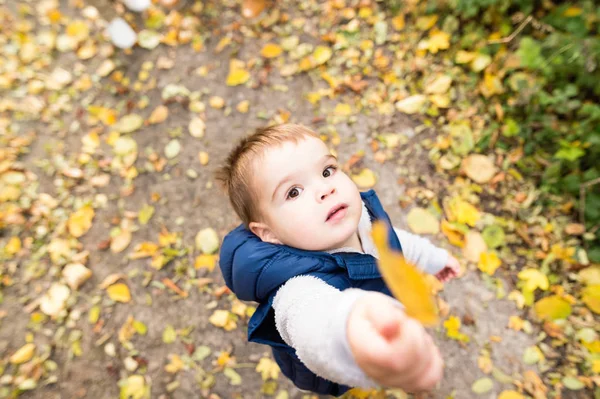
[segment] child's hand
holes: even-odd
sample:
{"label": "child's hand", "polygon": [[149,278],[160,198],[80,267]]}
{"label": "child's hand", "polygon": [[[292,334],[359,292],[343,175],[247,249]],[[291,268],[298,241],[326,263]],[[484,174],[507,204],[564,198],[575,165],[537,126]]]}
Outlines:
{"label": "child's hand", "polygon": [[450,255],[447,263],[445,267],[439,272],[435,275],[440,281],[445,283],[458,276],[460,272],[460,265],[457,259]]}
{"label": "child's hand", "polygon": [[351,311],[347,326],[347,334],[351,350],[358,365],[371,379],[384,386],[398,388],[411,392],[433,389],[443,376],[443,361],[439,351],[421,324],[417,321],[409,317],[386,296],[382,294],[373,292],[366,295],[358,300]]}

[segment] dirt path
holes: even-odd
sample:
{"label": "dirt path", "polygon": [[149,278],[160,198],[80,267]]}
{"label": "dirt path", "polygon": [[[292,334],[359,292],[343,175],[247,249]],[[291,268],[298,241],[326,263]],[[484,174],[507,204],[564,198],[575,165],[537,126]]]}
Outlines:
{"label": "dirt path", "polygon": [[[114,398],[119,396],[118,381],[130,374],[124,367],[124,359],[135,352],[147,365],[145,374],[151,383],[153,398],[187,398],[200,396],[199,382],[206,378],[202,371],[190,369],[171,374],[163,371],[171,354],[185,355],[191,347],[180,340],[170,344],[163,343],[163,332],[168,324],[178,330],[193,327],[184,341],[196,346],[207,345],[213,352],[198,364],[206,373],[211,370],[220,351],[230,352],[238,364],[253,363],[248,367],[236,368],[243,382],[237,387],[221,372],[215,372],[215,385],[207,391],[223,398],[253,398],[265,396],[259,392],[263,383],[253,366],[262,357],[271,355],[266,347],[246,343],[245,322],[229,333],[212,325],[208,320],[214,309],[227,309],[231,302],[227,295],[216,299],[212,290],[224,284],[218,268],[211,272],[200,270],[197,277],[213,277],[212,289],[197,289],[176,270],[179,260],[158,271],[149,268],[144,260],[129,260],[126,254],[140,242],[156,240],[161,229],[180,233],[184,246],[192,247],[197,231],[207,227],[213,227],[221,238],[238,223],[226,199],[213,184],[212,174],[234,141],[265,123],[283,109],[290,112],[290,121],[302,123],[324,132],[332,125],[339,134],[340,144],[335,148],[343,163],[359,150],[365,150],[365,164],[379,176],[375,188],[396,225],[406,228],[405,216],[408,211],[398,205],[407,187],[420,187],[431,190],[434,198],[442,199],[446,185],[442,176],[435,174],[420,143],[436,133],[429,131],[415,133],[418,121],[397,112],[389,116],[359,114],[354,123],[344,122],[329,124],[325,121],[337,100],[324,99],[316,108],[305,99],[306,93],[323,88],[323,82],[317,82],[306,73],[284,78],[275,73],[268,75],[268,82],[256,88],[225,86],[231,55],[244,59],[259,52],[265,40],[247,39],[240,46],[229,47],[216,55],[215,50],[220,37],[208,38],[205,51],[195,52],[189,45],[171,49],[162,45],[151,51],[136,48],[129,54],[119,51],[112,57],[120,71],[133,82],[146,62],[156,63],[161,56],[174,61],[173,68],[150,73],[156,78],[156,88],[141,94],[131,91],[125,94],[114,93],[114,84],[107,79],[95,82],[82,101],[62,114],[66,126],[76,119],[82,122],[82,128],[53,130],[40,121],[23,122],[23,126],[37,133],[29,155],[22,158],[26,168],[39,175],[40,191],[60,197],[55,176],[46,175],[39,166],[39,160],[50,160],[60,153],[67,159],[74,159],[81,151],[81,138],[90,132],[83,119],[76,116],[88,104],[129,105],[146,119],[152,110],[162,103],[161,92],[168,84],[179,84],[194,92],[201,92],[205,105],[206,135],[201,139],[192,138],[186,131],[192,115],[185,103],[168,103],[169,117],[164,123],[144,126],[132,135],[137,142],[139,153],[136,165],[141,174],[133,181],[135,188],[130,196],[119,198],[124,180],[113,174],[109,185],[98,189],[76,184],[72,190],[73,200],[79,197],[98,199],[97,194],[106,194],[107,205],[97,207],[93,226],[80,240],[83,249],[90,252],[87,266],[94,274],[78,292],[71,314],[80,312],[80,319],[70,316],[64,336],[75,329],[81,332],[81,356],[72,357],[67,339],[58,339],[65,345],[54,347],[52,358],[58,365],[58,381],[23,395],[32,398]],[[472,383],[484,375],[476,362],[483,348],[489,349],[494,367],[510,375],[523,373],[521,358],[524,349],[534,343],[531,337],[507,328],[509,316],[519,313],[512,302],[498,299],[475,272],[467,272],[465,276],[449,284],[440,295],[450,306],[450,313],[472,322],[461,329],[472,339],[467,345],[448,339],[442,327],[432,332],[445,357],[447,368],[442,386],[432,394],[432,398],[491,398],[513,385],[494,382],[494,389],[482,396],[471,392]],[[4,289],[3,309],[6,313],[0,329],[0,349],[5,357],[22,345],[24,334],[31,331],[50,342],[55,333],[53,325],[31,330],[25,308],[23,285]],[[135,232],[128,250],[118,253],[98,249],[99,244],[109,238],[113,220],[151,203],[156,208],[153,218]],[[129,303],[109,306],[96,286],[113,273],[125,273],[133,300]],[[160,172],[144,173],[148,158],[143,152],[150,147],[161,155],[176,128],[181,128],[181,152]],[[392,151],[393,157],[383,164],[376,162],[370,144],[374,136],[384,132],[403,134],[408,141]],[[127,350],[118,340],[119,331],[130,315],[147,325],[147,334],[130,339],[136,351]],[[73,70],[94,71],[102,61],[99,56],[83,62],[67,53],[53,62]],[[149,275],[152,281],[178,276],[176,281],[189,292],[189,297],[182,299],[157,285],[142,283]],[[87,320],[87,313],[94,302],[102,304],[103,327],[98,332]],[[275,393],[288,390],[290,399],[304,396],[280,376]],[[221,96],[231,113],[207,105],[210,96]],[[30,286],[43,293],[54,278],[46,275]],[[243,100],[250,101],[250,111],[245,115],[234,109]],[[197,154],[206,151],[211,157],[207,166],[200,165]],[[228,24],[232,10],[224,10],[221,29]],[[142,111],[134,107],[146,95],[149,104]],[[196,70],[203,65],[210,71],[204,76],[199,76]],[[110,343],[116,348],[111,357],[105,346]],[[195,253],[191,253],[181,258],[193,263]],[[111,155],[103,142],[104,155]],[[442,245],[439,236],[431,238]],[[502,337],[497,343],[491,336]],[[152,203],[152,196],[162,198]]]}

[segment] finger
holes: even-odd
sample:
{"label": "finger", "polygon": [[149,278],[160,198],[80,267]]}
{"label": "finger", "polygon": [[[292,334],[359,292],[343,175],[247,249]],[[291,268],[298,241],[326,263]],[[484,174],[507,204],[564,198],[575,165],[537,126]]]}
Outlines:
{"label": "finger", "polygon": [[386,299],[380,303],[374,304],[369,304],[372,306],[367,306],[366,313],[367,319],[372,323],[373,327],[385,340],[390,341],[399,335],[400,331],[400,327],[403,321],[406,317],[404,313],[399,308],[388,302],[386,297]]}

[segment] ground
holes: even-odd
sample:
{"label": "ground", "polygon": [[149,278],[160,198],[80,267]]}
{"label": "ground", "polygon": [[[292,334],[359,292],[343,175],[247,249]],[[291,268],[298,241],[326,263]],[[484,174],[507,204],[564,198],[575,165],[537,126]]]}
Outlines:
{"label": "ground", "polygon": [[[234,142],[274,117],[283,109],[290,112],[289,120],[320,130],[326,125],[335,127],[341,143],[334,148],[343,164],[360,151],[364,151],[364,166],[375,172],[377,181],[374,187],[396,226],[407,229],[406,216],[413,203],[406,208],[400,205],[408,187],[421,187],[441,202],[449,183],[434,169],[421,142],[438,134],[434,128],[420,129],[420,119],[396,111],[390,115],[360,113],[354,119],[328,124],[326,111],[334,107],[336,99],[323,99],[319,106],[312,105],[304,96],[324,86],[307,73],[284,77],[271,73],[267,83],[254,87],[225,85],[231,56],[246,60],[259,53],[263,42],[250,39],[235,47],[215,52],[220,39],[218,32],[229,24],[231,9],[223,20],[212,27],[217,36],[207,38],[200,53],[189,46],[159,46],[151,51],[138,47],[128,51],[116,49],[111,58],[125,77],[135,82],[143,65],[165,57],[175,62],[171,68],[152,72],[157,87],[144,92],[149,101],[142,110],[137,106],[143,95],[134,91],[116,92],[117,83],[102,77],[61,115],[61,128],[50,128],[47,122],[33,118],[19,122],[22,131],[36,133],[29,152],[19,158],[23,169],[33,172],[39,180],[39,192],[58,198],[66,194],[57,186],[67,184],[66,202],[86,197],[94,202],[95,213],[93,225],[79,240],[82,251],[90,251],[86,266],[94,273],[70,298],[70,316],[44,325],[32,326],[28,304],[47,290],[60,270],[45,257],[41,261],[48,273],[25,284],[16,284],[3,289],[0,353],[6,358],[23,345],[26,333],[33,333],[39,349],[43,342],[52,343],[51,359],[57,363],[57,381],[22,394],[26,398],[118,398],[119,381],[135,373],[125,370],[124,359],[136,352],[147,365],[145,374],[154,398],[177,398],[198,397],[202,393],[198,383],[207,377],[201,372],[188,367],[173,374],[165,371],[170,354],[183,355],[204,344],[212,353],[197,364],[206,372],[213,372],[217,382],[206,391],[224,398],[260,398],[263,381],[254,369],[260,358],[271,356],[267,347],[246,342],[246,321],[240,321],[237,328],[229,332],[208,322],[214,309],[228,309],[231,296],[215,296],[214,290],[225,285],[219,270],[196,270],[197,277],[209,277],[214,280],[201,290],[175,270],[174,261],[157,271],[149,267],[146,260],[131,260],[127,256],[138,243],[156,241],[160,230],[179,233],[184,247],[193,247],[195,235],[204,228],[213,228],[221,238],[240,222],[212,177]],[[482,396],[472,392],[473,382],[485,376],[477,362],[483,348],[489,349],[494,367],[518,380],[526,368],[520,360],[525,349],[535,343],[535,337],[508,328],[510,316],[523,313],[508,299],[497,299],[495,290],[487,285],[471,265],[460,278],[450,282],[439,294],[454,314],[464,321],[461,330],[471,338],[468,344],[448,339],[442,325],[430,331],[444,356],[446,369],[442,385],[427,397],[436,398],[491,398],[514,385],[495,380],[492,389]],[[162,124],[146,124],[133,134],[139,153],[136,165],[140,173],[132,182],[133,190],[123,191],[127,184],[116,172],[111,174],[109,185],[97,187],[44,171],[43,160],[56,164],[57,155],[73,161],[82,151],[82,140],[91,130],[84,117],[88,104],[117,104],[146,118],[158,105],[168,104],[169,116]],[[160,93],[169,84],[181,84],[191,91],[203,93],[205,130],[204,138],[193,138],[186,129],[194,113],[188,109],[189,100],[166,103]],[[133,237],[126,251],[114,253],[103,246],[113,230],[129,213],[135,213]],[[48,69],[61,66],[78,75],[95,72],[104,59],[99,55],[83,62],[72,53],[57,54]],[[107,276],[123,272],[132,297],[129,303],[112,303],[98,286]],[[405,139],[385,163],[376,162],[371,144],[376,134],[384,132],[399,134]],[[150,147],[163,157],[163,148],[176,136],[182,150],[160,171],[145,172]],[[129,316],[147,325],[147,333],[131,338],[132,348],[120,343],[117,335]],[[222,350],[235,358],[242,385],[233,385],[214,362]],[[184,299],[159,284],[142,284],[147,277],[155,282],[169,277],[190,294]],[[178,330],[193,327],[186,337],[167,344],[162,339],[167,324]],[[275,393],[288,390],[290,399],[305,396],[280,375]],[[146,225],[137,224],[137,213],[144,204],[153,204],[155,213]],[[80,331],[81,356],[73,356],[68,335],[75,330]],[[107,20],[114,13],[113,4],[89,0]],[[94,304],[100,304],[102,325],[88,322],[88,313]],[[103,131],[97,159],[112,156]],[[208,98],[216,95],[224,99],[226,111],[208,106]],[[441,233],[428,238],[458,255],[458,250],[447,243]],[[249,113],[237,112],[236,105],[245,99],[250,101]],[[207,165],[201,165],[197,157],[202,150],[211,156]],[[179,257],[193,264],[197,251]],[[66,2],[60,6],[66,16],[74,13]],[[115,353],[105,350],[107,342],[115,344]],[[204,76],[196,72],[200,66],[208,67]],[[505,280],[507,292],[515,282]],[[179,137],[171,132],[182,127]],[[188,170],[196,171],[197,176],[190,177]],[[104,205],[98,195],[106,194]]]}

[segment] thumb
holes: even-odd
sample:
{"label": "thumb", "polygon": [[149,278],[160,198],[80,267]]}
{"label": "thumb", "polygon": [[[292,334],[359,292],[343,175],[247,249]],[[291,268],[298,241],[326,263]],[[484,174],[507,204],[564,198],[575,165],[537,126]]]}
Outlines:
{"label": "thumb", "polygon": [[392,300],[386,297],[382,297],[370,303],[366,310],[366,316],[373,327],[385,340],[390,341],[400,335],[401,325],[406,316],[402,310],[392,302]]}

